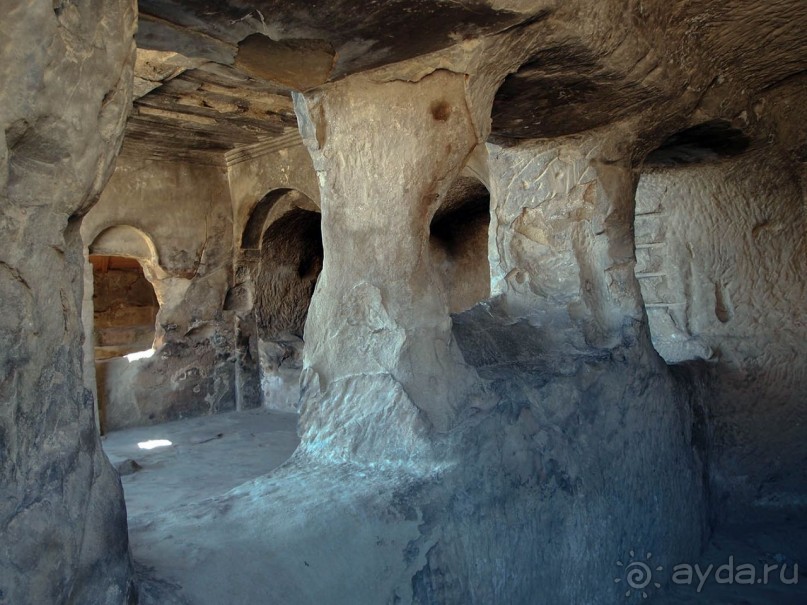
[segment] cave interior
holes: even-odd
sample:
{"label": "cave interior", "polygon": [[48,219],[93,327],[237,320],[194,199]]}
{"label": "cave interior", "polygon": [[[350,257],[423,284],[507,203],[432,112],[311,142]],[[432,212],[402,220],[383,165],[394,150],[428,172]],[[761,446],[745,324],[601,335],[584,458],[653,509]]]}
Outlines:
{"label": "cave interior", "polygon": [[0,366],[0,605],[451,604],[612,605],[625,602],[801,605],[807,602],[807,256],[807,5],[801,0],[668,2],[663,0],[334,0],[325,4],[296,0],[32,0],[6,6],[0,30]]}

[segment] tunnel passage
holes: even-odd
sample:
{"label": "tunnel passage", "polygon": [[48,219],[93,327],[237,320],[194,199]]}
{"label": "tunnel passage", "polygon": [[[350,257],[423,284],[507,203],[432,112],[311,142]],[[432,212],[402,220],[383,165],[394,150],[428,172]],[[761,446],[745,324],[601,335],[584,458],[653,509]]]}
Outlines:
{"label": "tunnel passage", "polygon": [[430,243],[432,255],[443,276],[449,296],[449,305],[451,313],[457,313],[468,309],[478,302],[490,296],[490,272],[488,258],[488,232],[490,221],[490,195],[484,184],[472,176],[459,176],[447,193],[430,226]]}

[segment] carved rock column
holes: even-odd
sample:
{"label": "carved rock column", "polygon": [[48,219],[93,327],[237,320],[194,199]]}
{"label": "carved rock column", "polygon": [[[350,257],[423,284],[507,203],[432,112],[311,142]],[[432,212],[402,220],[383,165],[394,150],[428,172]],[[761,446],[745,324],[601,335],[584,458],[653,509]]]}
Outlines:
{"label": "carved rock column", "polygon": [[[466,100],[466,76],[438,70],[417,82],[375,82],[364,76],[351,77],[316,93],[296,96],[295,105],[304,139],[313,159],[321,187],[324,264],[307,319],[302,426],[304,447],[349,457],[362,447],[388,458],[409,457],[424,431],[449,429],[474,382],[453,342],[446,290],[429,257],[429,225],[442,196],[480,139]],[[319,448],[326,440],[334,447]]]}

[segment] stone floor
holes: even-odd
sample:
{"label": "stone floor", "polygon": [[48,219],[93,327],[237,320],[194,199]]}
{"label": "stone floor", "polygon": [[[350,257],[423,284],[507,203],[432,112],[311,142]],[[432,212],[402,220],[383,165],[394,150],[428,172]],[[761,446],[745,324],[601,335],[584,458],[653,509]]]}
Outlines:
{"label": "stone floor", "polygon": [[[200,510],[214,509],[221,496],[237,487],[242,491],[259,493],[258,486],[241,486],[286,462],[297,445],[296,415],[256,409],[115,432],[103,437],[104,448],[111,461],[122,471],[122,479],[130,522],[131,546],[143,587],[141,602],[165,604],[215,602],[219,597],[206,600],[202,577],[194,588],[193,562],[176,560],[177,544],[193,544],[192,548],[178,550],[203,559],[204,550],[222,546],[223,536],[215,537],[217,528],[205,526],[214,520],[175,522],[183,517],[196,518]],[[671,584],[672,570],[657,570],[650,566],[654,578],[642,589],[636,580],[632,589],[627,582],[628,559],[613,573],[626,589],[625,603],[640,602],[664,605],[687,605],[705,603],[716,605],[807,605],[807,515],[792,511],[788,513],[778,511],[759,516],[754,522],[720,528],[699,560],[688,562],[693,568],[692,584]],[[740,565],[753,566],[756,574],[752,584],[740,584],[750,577],[737,574]],[[137,445],[162,439],[171,443],[144,450]],[[765,564],[778,567],[769,573],[768,582],[761,581]],[[716,570],[728,563],[732,556],[733,572]],[[198,532],[210,532],[209,544],[199,537]],[[287,605],[304,605],[303,600],[291,598]],[[705,580],[701,583],[693,567],[697,564]],[[301,478],[301,490],[314,486]],[[785,584],[780,579],[780,569],[785,567]],[[294,513],[308,517],[311,511],[301,510]],[[634,560],[641,561],[645,553],[635,553]],[[654,586],[657,579],[663,580],[661,589]],[[798,575],[794,576],[795,563],[799,563]],[[291,586],[282,594],[293,594]],[[153,538],[165,533],[165,540]]]}
{"label": "stone floor", "polygon": [[[128,514],[130,518],[146,514],[167,511],[180,505],[193,503],[222,494],[243,483],[267,473],[288,459],[298,444],[296,429],[297,415],[257,409],[182,420],[153,426],[111,432],[102,438],[104,450],[111,461],[121,472]],[[166,439],[170,445],[144,449],[137,445]],[[130,459],[142,468],[132,473]]]}

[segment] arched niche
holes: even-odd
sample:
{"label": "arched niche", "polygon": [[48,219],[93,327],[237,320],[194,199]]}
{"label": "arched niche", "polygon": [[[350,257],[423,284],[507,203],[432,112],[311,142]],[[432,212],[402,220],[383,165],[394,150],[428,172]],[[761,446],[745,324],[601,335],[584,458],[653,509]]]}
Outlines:
{"label": "arched niche", "polygon": [[82,311],[85,333],[85,385],[96,393],[98,427],[104,433],[107,429],[107,419],[119,415],[119,409],[126,406],[120,402],[126,398],[109,386],[116,381],[110,379],[109,371],[119,372],[121,367],[110,363],[119,357],[148,356],[160,339],[157,316],[161,307],[159,281],[165,275],[160,266],[156,247],[150,236],[138,228],[128,225],[113,225],[100,231],[87,246],[87,270],[85,274],[85,292]]}
{"label": "arched niche", "polygon": [[241,249],[246,250],[256,250],[260,248],[262,235],[267,225],[276,217],[295,207],[302,208],[314,212],[319,210],[312,200],[298,190],[286,188],[282,188],[271,191],[258,201],[250,214],[243,231],[241,239]]}
{"label": "arched niche", "polygon": [[306,195],[294,189],[279,189],[269,193],[257,203],[245,225],[241,240],[241,250],[236,265],[236,283],[224,306],[236,312],[240,352],[238,369],[242,408],[254,405],[248,398],[259,398],[265,407],[288,411],[296,410],[299,397],[299,376],[302,366],[304,328],[309,306],[322,265],[323,255],[319,209]]}
{"label": "arched niche", "polygon": [[158,253],[152,240],[146,233],[135,227],[127,225],[116,225],[107,228],[98,233],[88,247],[90,255],[129,257],[150,265],[158,265]]}
{"label": "arched niche", "polygon": [[488,256],[488,233],[490,222],[490,193],[476,173],[466,168],[456,179],[442,201],[430,224],[430,245],[432,257],[444,280],[449,299],[449,308],[452,313],[461,312],[490,297],[490,272]]}

